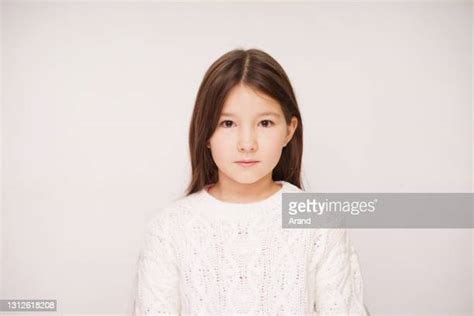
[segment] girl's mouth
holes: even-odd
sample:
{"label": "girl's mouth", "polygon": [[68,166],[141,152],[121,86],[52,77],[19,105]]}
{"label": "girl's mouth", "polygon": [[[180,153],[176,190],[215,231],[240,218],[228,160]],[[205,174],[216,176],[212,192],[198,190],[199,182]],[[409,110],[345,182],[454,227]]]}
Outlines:
{"label": "girl's mouth", "polygon": [[238,161],[234,162],[241,166],[244,167],[250,167],[255,165],[260,162],[258,161]]}

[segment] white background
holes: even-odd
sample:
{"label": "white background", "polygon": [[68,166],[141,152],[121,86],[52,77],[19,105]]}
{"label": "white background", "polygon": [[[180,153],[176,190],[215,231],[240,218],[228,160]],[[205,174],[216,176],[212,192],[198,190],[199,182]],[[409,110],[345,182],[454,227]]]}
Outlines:
{"label": "white background", "polygon": [[[456,1],[387,2],[247,3],[234,4],[198,3],[34,2],[2,1],[2,124],[1,297],[13,299],[56,298],[61,313],[131,313],[135,267],[145,223],[156,209],[183,194],[190,174],[187,141],[188,127],[196,93],[206,68],[223,53],[235,48],[259,48],[271,54],[286,69],[296,92],[304,122],[303,180],[307,191],[321,192],[472,192],[472,3]],[[471,315],[473,311],[473,230],[353,229],[351,235],[358,251],[364,279],[366,303],[372,315],[436,315]]]}

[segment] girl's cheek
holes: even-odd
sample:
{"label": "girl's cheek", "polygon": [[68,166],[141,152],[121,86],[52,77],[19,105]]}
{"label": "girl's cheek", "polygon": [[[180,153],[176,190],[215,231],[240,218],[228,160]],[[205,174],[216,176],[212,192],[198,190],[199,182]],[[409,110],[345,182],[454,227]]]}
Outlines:
{"label": "girl's cheek", "polygon": [[223,148],[227,149],[233,146],[234,142],[234,140],[232,136],[223,134],[224,133],[215,133],[211,139],[210,138],[211,145],[212,147],[217,148]]}
{"label": "girl's cheek", "polygon": [[280,131],[279,132],[271,133],[266,134],[261,137],[261,141],[262,145],[264,143],[267,147],[276,148],[281,147],[284,141],[285,137],[285,133]]}

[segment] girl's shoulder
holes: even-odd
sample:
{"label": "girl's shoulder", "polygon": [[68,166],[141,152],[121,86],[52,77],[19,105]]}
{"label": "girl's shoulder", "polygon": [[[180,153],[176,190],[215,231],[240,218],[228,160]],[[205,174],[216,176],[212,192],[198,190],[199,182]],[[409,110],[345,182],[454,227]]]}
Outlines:
{"label": "girl's shoulder", "polygon": [[193,216],[193,209],[200,204],[202,200],[200,196],[203,192],[197,192],[186,196],[182,196],[174,199],[168,202],[162,206],[156,208],[153,212],[147,223],[148,228],[151,226],[156,228],[158,226],[162,227],[163,229],[172,226],[171,229],[180,223],[187,220],[189,216]]}
{"label": "girl's shoulder", "polygon": [[280,181],[281,184],[282,182],[283,188],[282,192],[285,193],[302,193],[306,192],[304,190],[289,182],[284,181]]}

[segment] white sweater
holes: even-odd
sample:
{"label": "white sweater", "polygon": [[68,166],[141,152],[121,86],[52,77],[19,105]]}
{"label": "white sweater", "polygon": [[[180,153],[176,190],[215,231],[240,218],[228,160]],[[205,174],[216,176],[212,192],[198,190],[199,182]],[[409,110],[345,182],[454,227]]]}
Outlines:
{"label": "white sweater", "polygon": [[250,203],[231,203],[218,200],[205,189],[173,202],[159,211],[148,223],[144,243],[138,262],[134,314],[138,315],[189,314],[212,315],[250,314],[279,315],[295,314],[300,315],[366,315],[363,302],[363,284],[357,255],[346,229],[283,229],[281,207],[283,192],[302,192],[299,188],[285,181],[276,181],[283,186],[278,192],[261,201]]}

